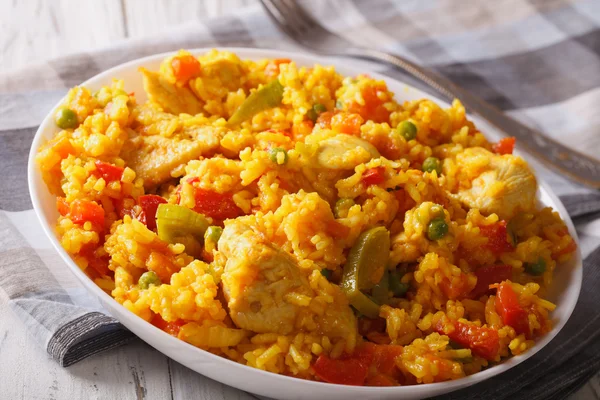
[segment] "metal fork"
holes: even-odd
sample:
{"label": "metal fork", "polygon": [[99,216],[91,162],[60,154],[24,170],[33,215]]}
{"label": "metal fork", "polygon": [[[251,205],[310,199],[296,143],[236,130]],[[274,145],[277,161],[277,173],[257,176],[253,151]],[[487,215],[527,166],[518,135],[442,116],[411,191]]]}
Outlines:
{"label": "metal fork", "polygon": [[352,57],[386,62],[403,70],[435,89],[449,100],[458,98],[469,112],[486,120],[507,136],[517,137],[519,144],[549,167],[573,179],[591,187],[600,188],[600,161],[565,146],[533,129],[528,127],[504,114],[500,110],[471,93],[462,89],[446,78],[419,66],[401,57],[372,48],[359,47],[324,28],[293,0],[261,0],[262,5],[279,28],[297,43],[321,55]]}

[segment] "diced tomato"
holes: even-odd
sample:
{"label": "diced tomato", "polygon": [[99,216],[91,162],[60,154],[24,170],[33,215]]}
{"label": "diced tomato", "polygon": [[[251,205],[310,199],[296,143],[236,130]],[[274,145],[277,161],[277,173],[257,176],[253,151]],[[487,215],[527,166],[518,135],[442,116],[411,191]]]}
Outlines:
{"label": "diced tomato", "polygon": [[52,145],[52,149],[59,154],[61,159],[67,158],[69,154],[75,154],[75,150],[72,145],[69,139],[65,137],[63,137]]}
{"label": "diced tomato", "polygon": [[330,111],[326,111],[326,112],[321,113],[318,117],[315,124],[324,129],[330,129],[331,127],[332,118],[336,115],[335,113]]}
{"label": "diced tomato", "polygon": [[124,168],[116,166],[112,164],[106,163],[98,160],[95,162],[96,170],[97,174],[101,176],[106,182],[117,181],[121,180],[122,175],[124,170]]}
{"label": "diced tomato", "polygon": [[375,168],[367,169],[363,174],[361,179],[363,183],[367,186],[380,184],[385,181],[385,168],[380,166]]}
{"label": "diced tomato", "polygon": [[104,228],[104,209],[95,202],[80,200],[74,200],[70,207],[70,218],[74,223],[83,225],[85,222],[90,221],[96,228]]}
{"label": "diced tomato", "polygon": [[338,132],[354,135],[360,134],[360,126],[363,124],[364,120],[359,114],[353,113],[338,113],[333,116],[331,120],[331,129]]}
{"label": "diced tomato", "polygon": [[[470,348],[473,353],[488,360],[494,360],[499,351],[500,346],[498,333],[495,329],[481,327],[471,324],[464,323],[457,321],[451,321],[455,329],[451,332],[445,333],[444,328],[444,319],[440,319],[434,327],[435,331],[441,334],[446,335],[461,346]],[[450,321],[446,319],[445,321]]]}
{"label": "diced tomato", "polygon": [[514,328],[517,334],[525,334],[528,338],[531,334],[529,326],[528,313],[519,303],[518,297],[509,282],[503,282],[498,286],[495,303],[496,310],[501,317],[505,325],[508,325]]}
{"label": "diced tomato", "polygon": [[70,210],[70,207],[68,203],[65,198],[61,197],[57,197],[56,201],[57,205],[57,209],[60,214],[60,215],[64,216],[68,214]]}
{"label": "diced tomato", "polygon": [[493,151],[498,154],[503,155],[508,154],[512,154],[513,152],[516,141],[516,137],[510,137],[506,138],[503,138],[497,143],[493,145]]}
{"label": "diced tomato", "polygon": [[378,372],[388,375],[393,373],[396,369],[396,365],[395,361],[397,357],[401,355],[404,347],[397,345],[374,345],[374,353],[372,365]]}
{"label": "diced tomato", "polygon": [[397,381],[387,375],[383,374],[377,374],[371,377],[368,377],[365,383],[366,386],[386,387],[393,386],[398,386],[399,384]]}
{"label": "diced tomato", "polygon": [[384,107],[383,102],[379,97],[379,93],[387,91],[386,85],[380,86],[382,85],[373,86],[375,85],[370,85],[363,88],[361,92],[365,104],[361,105],[355,102],[350,103],[348,110],[359,114],[366,120],[372,120],[379,123],[389,121],[390,112]]}
{"label": "diced tomato", "polygon": [[289,59],[283,58],[281,59],[275,59],[269,62],[265,68],[265,75],[270,78],[272,78],[276,77],[279,73],[280,69],[280,65],[283,64],[289,63],[292,61]]}
{"label": "diced tomato", "polygon": [[345,238],[347,237],[350,231],[350,228],[334,220],[327,224],[327,233],[328,233],[333,237],[338,239]]}
{"label": "diced tomato", "polygon": [[[108,267],[109,261],[109,257],[106,255],[99,257],[96,255],[96,251],[99,247],[101,248],[103,244],[90,243],[83,245],[79,252],[79,254],[87,259],[88,263],[88,267],[86,271],[90,276],[99,277],[110,276],[111,278],[114,274]],[[97,273],[95,275],[94,271]]]}
{"label": "diced tomato", "polygon": [[242,215],[242,210],[238,208],[233,199],[231,194],[221,194],[211,191],[204,190],[196,187],[195,192],[195,204],[194,211],[198,212],[206,216],[222,221],[231,218],[235,218]]}
{"label": "diced tomato", "polygon": [[487,266],[477,269],[474,273],[477,278],[477,284],[471,292],[470,295],[471,298],[477,298],[489,292],[490,290],[489,286],[496,283],[499,283],[505,280],[509,280],[512,276],[512,267],[509,265],[494,265],[490,266]]}
{"label": "diced tomato", "polygon": [[316,375],[325,382],[339,384],[359,386],[363,385],[367,376],[369,368],[372,362],[374,354],[372,348],[363,347],[350,356],[343,356],[338,359],[332,359],[325,355],[319,356],[313,366]]}
{"label": "diced tomato", "polygon": [[147,195],[143,195],[138,198],[138,203],[142,209],[143,217],[143,221],[149,229],[153,230],[156,229],[156,214],[159,204],[167,203],[166,199],[157,195],[149,194]]}
{"label": "diced tomato", "polygon": [[183,55],[181,56],[177,56],[172,59],[171,64],[173,71],[175,77],[177,81],[181,83],[185,83],[191,79],[199,75],[201,71],[201,67],[200,63],[196,58],[191,55]]}
{"label": "diced tomato", "polygon": [[480,226],[480,231],[482,235],[488,238],[488,243],[484,246],[491,250],[495,255],[499,255],[505,252],[511,251],[514,249],[507,232],[507,222],[504,220],[499,221],[499,222],[485,226]]}
{"label": "diced tomato", "polygon": [[159,314],[154,314],[151,321],[150,320],[151,324],[155,326],[173,336],[177,337],[180,330],[182,326],[186,324],[185,321],[180,319],[172,322],[168,322],[163,319]]}

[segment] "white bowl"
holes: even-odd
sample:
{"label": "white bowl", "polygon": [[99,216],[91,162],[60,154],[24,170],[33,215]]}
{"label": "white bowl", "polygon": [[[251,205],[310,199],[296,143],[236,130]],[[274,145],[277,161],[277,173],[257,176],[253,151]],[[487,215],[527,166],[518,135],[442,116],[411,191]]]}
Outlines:
{"label": "white bowl", "polygon": [[[540,351],[562,328],[572,313],[579,295],[582,279],[582,265],[580,251],[569,262],[556,268],[553,286],[548,298],[559,305],[552,314],[554,329],[537,342],[534,347],[522,355],[510,358],[500,364],[473,375],[454,381],[402,387],[359,387],[330,384],[303,380],[271,373],[245,366],[202,350],[175,338],[146,322],[127,310],[92,282],[81,270],[62,247],[56,237],[54,228],[58,215],[54,196],[50,194],[42,179],[35,161],[36,154],[40,146],[59,131],[52,119],[58,104],[42,122],[33,141],[29,157],[28,180],[31,199],[36,213],[46,234],[67,265],[92,295],[96,296],[107,310],[124,325],[143,340],[161,352],[195,371],[220,382],[249,392],[274,398],[291,399],[384,399],[401,398],[407,400],[439,395],[472,385],[508,370]],[[442,104],[446,103],[410,86],[364,69],[349,66],[356,63],[350,60],[330,59],[303,54],[260,49],[234,48],[229,50],[236,52],[242,58],[252,59],[273,58],[290,58],[299,65],[311,66],[315,64],[334,65],[340,74],[352,76],[367,72],[374,78],[385,80],[390,90],[394,92],[397,100],[402,101],[426,97]],[[168,54],[160,54],[125,63],[100,74],[81,84],[93,90],[109,84],[113,78],[124,79],[126,92],[134,91],[139,102],[146,100],[142,85],[142,78],[137,69],[142,66],[152,70],[157,70],[161,61]],[[538,194],[540,203],[555,209],[565,221],[573,238],[579,243],[572,222],[560,201],[542,181]],[[497,136],[486,123],[475,118],[475,122],[491,137]],[[210,49],[198,49],[191,52],[197,55]]]}

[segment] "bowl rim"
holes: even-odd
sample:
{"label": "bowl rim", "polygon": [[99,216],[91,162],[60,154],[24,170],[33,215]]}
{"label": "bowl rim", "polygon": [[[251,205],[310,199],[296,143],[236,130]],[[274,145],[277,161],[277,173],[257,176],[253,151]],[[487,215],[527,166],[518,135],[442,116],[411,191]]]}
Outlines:
{"label": "bowl rim", "polygon": [[[538,177],[539,191],[548,196],[553,209],[560,214],[577,245],[577,250],[572,261],[575,280],[571,284],[571,300],[564,318],[554,325],[552,330],[534,345],[535,351],[531,349],[520,355],[512,356],[475,374],[449,381],[395,387],[352,386],[307,380],[274,373],[248,366],[214,354],[194,346],[170,335],[132,313],[93,282],[77,265],[59,242],[53,226],[48,224],[41,204],[39,182],[43,183],[35,158],[40,145],[44,142],[44,132],[53,127],[53,114],[63,101],[64,95],[39,125],[32,142],[28,156],[27,177],[30,196],[34,210],[44,232],[69,269],[92,295],[96,296],[102,304],[108,303],[113,307],[131,313],[132,320],[126,322],[116,317],[124,326],[133,331],[129,326],[143,324],[146,329],[155,330],[169,344],[198,352],[212,362],[223,363],[235,373],[235,368],[244,373],[255,374],[282,384],[304,384],[308,388],[338,390],[346,390],[350,388],[355,395],[404,394],[431,396],[433,391],[437,393],[446,393],[481,382],[507,371],[536,354],[555,338],[570,318],[578,300],[582,284],[582,266],[581,245],[572,221],[562,203],[547,183]],[[315,63],[333,65],[339,70],[341,58],[325,57],[301,52],[245,47],[214,47],[187,49],[191,54],[200,54],[215,48],[221,51],[231,51],[243,58],[259,59],[264,58],[276,58],[303,59]],[[86,80],[78,85],[85,86],[114,75],[118,71],[151,62],[155,62],[175,53],[177,51],[169,51],[136,59],[114,66]],[[400,80],[372,71],[361,71],[375,78],[400,84],[439,104],[448,105],[446,101],[422,91]],[[346,63],[343,68],[355,71],[359,68],[355,59],[341,59]],[[479,117],[468,115],[478,126],[485,125]],[[168,357],[185,365],[177,356],[163,353]],[[486,131],[491,129],[486,126]]]}

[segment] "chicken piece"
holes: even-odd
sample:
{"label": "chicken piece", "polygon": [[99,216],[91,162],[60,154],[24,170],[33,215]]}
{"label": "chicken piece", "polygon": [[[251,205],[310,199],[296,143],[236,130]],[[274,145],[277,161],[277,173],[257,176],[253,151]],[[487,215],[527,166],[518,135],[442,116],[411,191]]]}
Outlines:
{"label": "chicken piece", "polygon": [[456,162],[459,169],[459,179],[466,179],[471,182],[471,187],[457,191],[457,197],[462,203],[471,208],[478,208],[485,216],[495,212],[501,219],[510,219],[519,211],[528,211],[535,207],[537,184],[536,179],[525,161],[519,157],[511,155],[498,155],[479,147],[466,149],[456,157]]}
{"label": "chicken piece", "polygon": [[151,101],[161,106],[165,112],[171,113],[177,115],[183,113],[194,115],[202,112],[203,108],[203,104],[192,92],[188,87],[181,87],[169,82],[165,77],[158,73],[141,68],[140,70],[143,75],[143,81],[144,89]]}
{"label": "chicken piece", "polygon": [[171,177],[171,172],[178,167],[190,161],[209,154],[219,147],[220,139],[224,133],[224,129],[207,126],[201,126],[189,131],[185,130],[182,135],[171,138],[167,138],[159,135],[147,136],[140,135],[131,137],[126,143],[121,154],[127,165],[135,171],[138,177],[144,178],[144,188],[150,188],[168,181]]}
{"label": "chicken piece", "polygon": [[[260,333],[274,332],[280,334],[289,334],[296,330],[298,322],[303,320],[302,316],[314,314],[307,308],[290,301],[288,296],[293,295],[314,298],[315,294],[310,285],[309,280],[298,266],[297,261],[288,253],[276,247],[246,223],[245,218],[240,218],[228,223],[218,243],[219,252],[227,259],[222,278],[224,294],[228,302],[230,316],[238,327]],[[323,313],[315,317],[316,330],[331,337],[343,337],[356,330],[356,320],[341,289],[332,284],[334,303],[327,304]]]}

